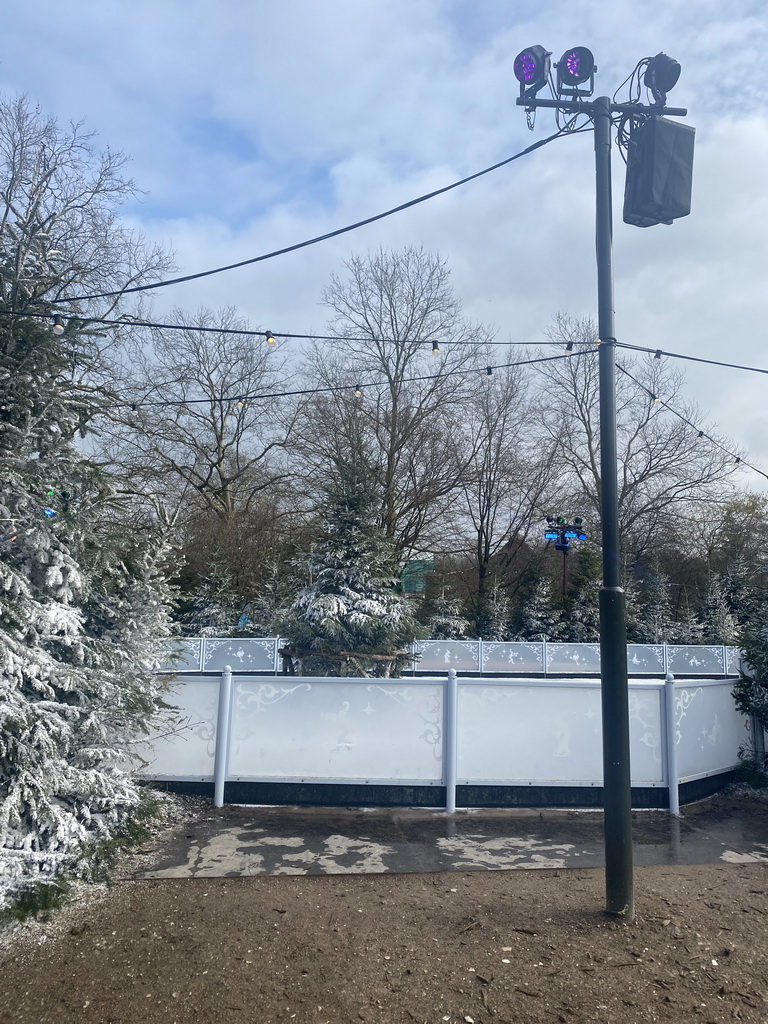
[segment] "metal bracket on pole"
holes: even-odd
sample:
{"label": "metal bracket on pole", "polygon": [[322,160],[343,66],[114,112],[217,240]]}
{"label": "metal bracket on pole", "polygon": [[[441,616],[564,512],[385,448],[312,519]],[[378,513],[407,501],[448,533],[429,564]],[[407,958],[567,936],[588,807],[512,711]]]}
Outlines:
{"label": "metal bracket on pole", "polygon": [[222,808],[224,801],[224,790],[226,778],[228,772],[231,725],[232,668],[228,665],[223,668],[219,685],[218,706],[216,725],[214,767],[214,806]]}
{"label": "metal bracket on pole", "polygon": [[445,687],[444,706],[444,737],[443,752],[444,774],[446,790],[446,810],[450,815],[456,811],[457,766],[458,748],[457,720],[458,706],[458,682],[456,669],[449,669]]}

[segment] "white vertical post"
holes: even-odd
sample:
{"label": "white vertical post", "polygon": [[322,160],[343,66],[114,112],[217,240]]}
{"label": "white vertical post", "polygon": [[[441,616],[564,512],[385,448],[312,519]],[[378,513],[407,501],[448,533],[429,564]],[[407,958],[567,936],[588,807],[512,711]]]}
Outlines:
{"label": "white vertical post", "polygon": [[222,671],[219,687],[218,709],[216,725],[214,766],[214,805],[222,808],[224,801],[224,788],[228,770],[231,723],[232,671],[228,664]]}
{"label": "white vertical post", "polygon": [[669,813],[678,817],[680,812],[678,783],[679,777],[677,761],[675,691],[675,680],[673,674],[667,670],[665,679],[664,696],[665,745],[666,777],[669,795]]}
{"label": "white vertical post", "polygon": [[450,815],[456,811],[457,763],[458,736],[457,731],[458,689],[457,673],[455,669],[449,669],[444,694],[444,738],[443,751],[444,773],[446,789],[446,810]]}

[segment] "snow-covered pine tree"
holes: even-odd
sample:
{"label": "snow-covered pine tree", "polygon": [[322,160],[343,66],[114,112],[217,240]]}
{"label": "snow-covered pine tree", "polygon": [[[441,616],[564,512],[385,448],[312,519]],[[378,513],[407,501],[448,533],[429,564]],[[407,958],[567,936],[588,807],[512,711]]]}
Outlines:
{"label": "snow-covered pine tree", "polygon": [[538,642],[559,640],[562,634],[561,611],[553,605],[553,586],[551,578],[543,572],[535,574],[521,601],[517,621],[516,636],[521,640]]}
{"label": "snow-covered pine tree", "polygon": [[643,590],[635,623],[638,643],[657,644],[669,642],[674,634],[679,631],[672,616],[669,579],[658,566],[649,566],[644,572]]}
{"label": "snow-covered pine tree", "polygon": [[471,623],[462,614],[461,602],[455,595],[447,594],[443,591],[430,602],[426,610],[426,627],[428,638],[438,640],[456,640],[467,639],[472,631]]}
{"label": "snow-covered pine tree", "polygon": [[719,575],[715,575],[711,578],[706,598],[702,607],[700,616],[703,629],[703,643],[730,644],[735,642],[738,624],[728,605],[724,591],[723,582]]}
{"label": "snow-covered pine tree", "polygon": [[480,638],[486,641],[504,641],[508,639],[510,634],[510,603],[508,598],[496,580],[487,591],[477,613],[477,632]]}
{"label": "snow-covered pine tree", "polygon": [[127,530],[107,472],[84,456],[76,444],[110,403],[99,397],[98,381],[109,379],[99,359],[101,343],[83,321],[96,305],[75,307],[81,320],[70,320],[60,337],[50,330],[57,296],[75,291],[102,291],[129,279],[138,284],[165,266],[163,254],[149,249],[119,226],[113,210],[135,187],[120,176],[120,154],[96,154],[79,125],[63,129],[24,101],[0,98],[0,904],[25,881],[50,878],[59,868],[76,864],[90,840],[108,836],[140,799],[129,756],[130,745],[162,701],[161,687],[149,671],[157,643],[169,629],[161,566],[162,548],[151,528],[139,535]]}
{"label": "snow-covered pine tree", "polygon": [[231,572],[220,562],[214,562],[188,598],[189,609],[182,619],[182,626],[187,635],[197,637],[230,637],[237,629],[242,610],[242,603],[235,591],[234,581]]}
{"label": "snow-covered pine tree", "polygon": [[575,566],[571,574],[571,591],[563,619],[563,632],[566,640],[577,643],[590,643],[599,641],[600,635],[599,606],[599,596],[602,572],[599,551],[584,544],[578,550],[575,557]]}
{"label": "snow-covered pine tree", "polygon": [[128,749],[162,702],[161,686],[151,673],[159,639],[169,634],[167,594],[158,560],[164,552],[154,537],[115,530],[116,509],[107,475],[77,450],[75,440],[98,410],[98,402],[72,386],[67,353],[76,340],[55,338],[46,322],[3,317],[0,310],[0,522],[0,828],[0,900],[24,880],[51,877],[60,868],[74,865],[88,840],[108,836],[140,799]]}
{"label": "snow-covered pine tree", "polygon": [[381,676],[397,675],[409,660],[408,645],[426,635],[415,619],[407,599],[396,591],[401,568],[396,550],[380,525],[381,497],[375,487],[373,473],[361,458],[338,462],[327,490],[323,535],[307,558],[312,583],[299,592],[284,623],[284,635],[301,663],[304,673],[318,675]]}

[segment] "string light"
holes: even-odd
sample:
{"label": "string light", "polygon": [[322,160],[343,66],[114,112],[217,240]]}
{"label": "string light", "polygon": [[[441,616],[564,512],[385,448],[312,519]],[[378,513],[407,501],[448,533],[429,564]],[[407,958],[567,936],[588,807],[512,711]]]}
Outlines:
{"label": "string light", "polygon": [[574,347],[574,343],[573,340],[569,340],[565,346],[565,351],[568,352],[572,352]]}
{"label": "string light", "polygon": [[[744,466],[768,480],[768,473],[749,463],[728,449],[723,445],[700,429],[685,416],[672,407],[666,402],[662,402],[665,409],[696,432],[696,440],[701,441],[705,440],[733,459],[735,465]],[[656,400],[651,391],[629,371],[617,361],[616,368],[631,380],[651,397]]]}
{"label": "string light", "polygon": [[432,356],[440,356],[440,351],[439,346],[437,340],[433,340],[432,345]]}
{"label": "string light", "polygon": [[651,397],[654,403],[661,403],[661,399],[660,397],[656,395],[651,393],[650,397]]}
{"label": "string light", "polygon": [[662,356],[662,351],[658,349],[657,349],[654,355],[654,360],[659,361],[661,360]]}
{"label": "string light", "polygon": [[360,385],[356,385],[354,393],[355,397],[359,398],[363,395],[362,389]]}
{"label": "string light", "polygon": [[59,314],[55,314],[53,321],[53,326],[52,328],[54,335],[59,336],[63,335],[65,328],[63,317]]}
{"label": "string light", "polygon": [[[120,326],[144,327],[159,330],[179,330],[192,333],[214,334],[233,336],[264,338],[268,344],[276,343],[274,332],[242,328],[213,327],[191,324],[167,323],[125,317],[117,318],[85,317],[77,319],[83,326],[98,324]],[[404,339],[388,337],[367,337],[308,334],[279,331],[280,338],[297,340],[358,342],[368,344],[372,342],[398,344]],[[562,342],[546,339],[531,341],[508,340],[504,341],[465,339],[454,339],[453,344],[502,347],[551,347],[560,346]],[[0,310],[0,316],[23,318],[47,318],[49,314]]]}
{"label": "string light", "polygon": [[493,374],[493,367],[489,365],[489,366],[486,367],[486,373],[488,377],[492,376]]}

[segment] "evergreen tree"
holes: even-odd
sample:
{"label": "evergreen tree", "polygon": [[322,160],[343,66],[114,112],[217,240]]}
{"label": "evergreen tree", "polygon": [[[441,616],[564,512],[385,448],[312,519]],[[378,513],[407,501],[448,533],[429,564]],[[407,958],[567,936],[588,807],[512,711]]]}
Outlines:
{"label": "evergreen tree", "polygon": [[396,591],[400,570],[396,550],[380,525],[381,498],[374,485],[372,472],[362,459],[339,461],[335,475],[327,489],[324,535],[308,558],[312,583],[299,592],[284,623],[284,632],[290,647],[301,661],[304,673],[317,675],[386,676],[397,674],[410,659],[408,645],[425,634],[413,616],[409,602]]}
{"label": "evergreen tree", "polygon": [[162,571],[163,546],[149,532],[139,537],[115,527],[119,514],[109,477],[76,449],[76,435],[85,434],[100,405],[90,394],[72,386],[69,353],[79,344],[75,331],[60,339],[38,321],[3,317],[0,310],[0,636],[0,873],[7,887],[75,863],[89,837],[107,836],[139,799],[129,760],[129,747],[162,703],[160,684],[151,674],[159,640],[170,633]]}
{"label": "evergreen tree", "polygon": [[561,612],[554,606],[552,579],[544,574],[537,574],[525,593],[518,613],[516,634],[519,639],[538,642],[558,640],[562,634]]}
{"label": "evergreen tree", "polygon": [[657,644],[669,642],[675,632],[680,633],[680,629],[673,620],[671,607],[669,579],[658,567],[648,567],[645,572],[643,591],[636,623],[638,643]]}
{"label": "evergreen tree", "polygon": [[430,639],[441,640],[456,640],[467,639],[472,631],[471,623],[462,614],[461,603],[456,596],[443,592],[431,601],[425,610],[426,616],[426,628]]}
{"label": "evergreen tree", "polygon": [[735,642],[738,624],[728,605],[725,594],[722,579],[716,574],[711,580],[706,598],[701,611],[701,622],[703,629],[703,639],[705,643],[726,644],[731,644]]}
{"label": "evergreen tree", "polygon": [[480,638],[486,641],[506,641],[510,635],[510,601],[498,583],[494,581],[491,587],[487,589],[482,603],[478,610],[477,621],[477,633]]}
{"label": "evergreen tree", "polygon": [[189,609],[182,619],[184,631],[187,635],[197,637],[229,637],[236,631],[242,610],[240,600],[235,591],[233,576],[221,562],[214,562],[207,573],[201,579],[197,587],[188,598]]}
{"label": "evergreen tree", "polygon": [[599,596],[602,575],[600,555],[596,549],[583,544],[578,550],[575,560],[576,564],[571,576],[571,589],[564,619],[564,627],[565,639],[571,642],[586,643],[599,641],[600,635],[599,608]]}

